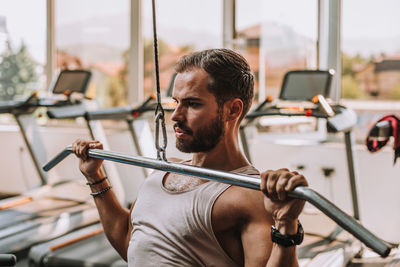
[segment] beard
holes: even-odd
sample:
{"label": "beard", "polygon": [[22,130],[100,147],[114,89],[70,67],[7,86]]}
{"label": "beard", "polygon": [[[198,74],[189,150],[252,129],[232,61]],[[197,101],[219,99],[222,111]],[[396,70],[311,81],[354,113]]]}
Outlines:
{"label": "beard", "polygon": [[222,112],[219,111],[217,117],[207,125],[199,129],[195,132],[184,124],[179,122],[175,123],[174,128],[178,127],[184,131],[187,134],[193,136],[191,141],[176,138],[176,146],[178,150],[185,153],[189,153],[206,152],[211,150],[217,145],[221,138],[224,134],[224,126],[222,116]]}

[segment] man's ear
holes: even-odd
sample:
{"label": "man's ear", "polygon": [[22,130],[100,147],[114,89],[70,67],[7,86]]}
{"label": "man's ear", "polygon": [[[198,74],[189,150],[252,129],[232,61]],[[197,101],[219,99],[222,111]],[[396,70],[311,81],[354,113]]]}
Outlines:
{"label": "man's ear", "polygon": [[234,99],[228,102],[227,108],[228,106],[227,119],[230,120],[234,120],[240,118],[241,115],[243,111],[243,102],[241,99],[237,98]]}

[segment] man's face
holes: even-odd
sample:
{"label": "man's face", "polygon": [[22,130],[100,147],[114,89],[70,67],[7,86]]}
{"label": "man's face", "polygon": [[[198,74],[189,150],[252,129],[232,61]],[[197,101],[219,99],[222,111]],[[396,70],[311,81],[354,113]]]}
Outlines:
{"label": "man's face", "polygon": [[180,151],[188,153],[197,152],[205,152],[214,148],[224,134],[223,109],[219,108],[214,95],[208,91],[209,75],[203,70],[199,68],[195,68],[183,73],[179,73],[175,79],[173,94],[173,98],[177,102],[177,106],[172,116],[172,120],[175,122],[174,127],[176,138],[176,146]]}

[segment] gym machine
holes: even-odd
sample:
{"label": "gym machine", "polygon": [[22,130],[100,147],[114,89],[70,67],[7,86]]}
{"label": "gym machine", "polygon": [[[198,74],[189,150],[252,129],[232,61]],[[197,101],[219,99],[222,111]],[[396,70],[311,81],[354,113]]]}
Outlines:
{"label": "gym machine", "polygon": [[80,183],[69,181],[62,181],[55,184],[48,184],[46,173],[42,171],[41,166],[47,159],[44,145],[40,136],[33,112],[39,107],[78,106],[81,101],[72,99],[72,93],[84,94],[88,85],[91,76],[91,72],[80,70],[63,70],[52,85],[54,98],[39,98],[35,92],[24,101],[9,101],[0,103],[0,113],[12,114],[18,125],[40,179],[40,184],[27,192],[16,197],[0,200],[0,253],[13,253],[22,259],[27,255],[28,250],[33,244],[54,238],[78,228],[98,221],[97,211],[92,201],[88,196],[89,190]]}
{"label": "gym machine", "polygon": [[[346,150],[347,166],[349,177],[353,211],[353,216],[356,220],[360,220],[357,188],[356,186],[357,174],[354,164],[354,139],[352,129],[355,125],[357,121],[357,117],[354,111],[340,105],[331,105],[327,103],[324,96],[329,95],[332,78],[335,73],[331,70],[327,71],[317,70],[302,70],[287,72],[284,78],[279,98],[276,102],[268,98],[247,115],[245,120],[240,129],[240,136],[243,149],[248,159],[251,159],[246,136],[245,128],[250,125],[258,118],[269,116],[303,116],[326,120],[327,132],[332,133],[344,133],[344,141]],[[320,247],[324,248],[335,241],[338,235],[342,232],[340,228],[336,228],[335,230],[322,240],[313,243],[299,248],[298,253],[300,258],[313,258],[319,251],[315,248]],[[346,242],[341,244],[337,244],[330,249],[347,246]],[[286,103],[283,106],[280,102]]]}
{"label": "gym machine", "polygon": [[[89,265],[104,266],[127,266],[127,264],[111,246],[104,233],[101,224],[96,224],[84,228],[47,242],[34,246],[30,249],[29,256],[30,266],[45,266],[49,267],[68,266],[85,266]],[[140,119],[146,119],[145,114],[154,112],[155,106],[153,94],[137,107],[130,106],[102,109],[91,111],[72,109],[67,110],[63,107],[48,110],[48,116],[53,119],[61,119],[81,117],[85,118],[92,137],[94,139],[96,135],[92,124],[102,120],[125,121],[138,155],[142,155],[143,145],[139,140],[137,132],[141,130],[142,124],[134,125]],[[166,112],[170,112],[174,110],[171,102],[164,103]],[[147,169],[143,168],[143,175],[147,176]]]}
{"label": "gym machine", "polygon": [[[387,144],[391,137],[394,137],[394,148],[393,146],[394,154],[394,165],[396,162],[396,160],[399,154],[398,150],[399,134],[398,130],[399,124],[398,125],[399,119],[396,115],[389,115],[379,119],[371,129],[366,139],[366,145],[368,149],[372,152],[378,152],[381,148]],[[353,259],[349,265],[349,267],[396,267],[400,266],[400,260],[398,250],[397,253],[392,253],[388,258],[382,259],[378,257],[362,258],[362,257]],[[393,244],[393,247],[398,246],[398,244]]]}

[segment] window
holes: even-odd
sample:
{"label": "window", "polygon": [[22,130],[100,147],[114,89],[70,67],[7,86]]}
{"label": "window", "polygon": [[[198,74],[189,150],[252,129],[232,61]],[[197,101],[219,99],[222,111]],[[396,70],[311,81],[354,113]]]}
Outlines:
{"label": "window", "polygon": [[130,6],[130,0],[117,1],[107,0],[57,0],[55,3],[55,27],[56,61],[58,71],[62,69],[87,69],[92,71],[92,80],[91,85],[88,90],[88,95],[96,98],[101,107],[123,106],[127,104],[127,71],[128,51],[130,40],[129,26]]}
{"label": "window", "polygon": [[235,44],[242,52],[249,62],[254,73],[258,73],[255,88],[259,100],[263,100],[267,95],[276,98],[279,94],[284,75],[288,70],[303,69],[315,69],[317,66],[317,48],[318,12],[316,0],[294,1],[266,1],[254,0],[248,1],[242,0],[238,0],[236,9],[237,11],[237,36],[238,40]]}
{"label": "window", "polygon": [[[343,1],[342,10],[342,98],[351,99],[371,99],[394,100],[400,100],[400,31],[398,27],[400,23],[400,18],[393,10],[400,8],[400,2],[393,0],[378,1],[374,0],[353,0],[349,1]],[[362,6],[362,12],[355,12],[361,8]]]}
{"label": "window", "polygon": [[41,0],[4,0],[0,2],[0,100],[9,100],[17,98],[25,97],[30,94],[34,89],[45,90],[46,79],[44,73],[46,61],[45,50],[46,52],[46,2]]}
{"label": "window", "polygon": [[316,0],[311,0],[295,1],[286,0],[282,1],[269,1],[263,2],[263,20],[261,32],[261,46],[264,51],[265,71],[265,79],[266,95],[276,98],[279,94],[283,79],[285,73],[291,70],[306,69],[313,69],[317,68],[317,49],[318,27],[318,5]]}
{"label": "window", "polygon": [[261,8],[262,4],[262,0],[237,0],[236,3],[236,40],[234,41],[233,48],[242,54],[246,58],[255,77],[255,89],[256,99],[258,98],[260,75],[260,43],[262,19],[262,12]]}
{"label": "window", "polygon": [[[236,22],[237,36],[234,45],[247,59],[255,76],[255,101],[263,102],[267,96],[276,99],[279,95],[284,76],[289,70],[310,69],[317,68],[318,11],[318,0],[288,1],[237,0],[236,12],[237,24]],[[316,133],[319,137],[317,121],[309,118],[297,118],[293,120],[282,117],[265,117],[259,120],[258,127],[259,132],[300,134],[305,133]],[[276,122],[281,122],[278,126]],[[279,138],[284,137],[279,134]]]}
{"label": "window", "polygon": [[[170,86],[174,71],[174,64],[178,61],[180,57],[192,51],[218,47],[222,47],[222,1],[208,0],[199,1],[195,0],[170,0],[166,1],[157,1],[156,6],[158,44],[159,56],[160,86],[162,91],[166,92]],[[142,1],[143,12],[142,16],[143,20],[144,50],[144,94],[145,98],[155,91],[154,56],[153,52],[152,13],[151,1]]]}
{"label": "window", "polygon": [[[394,11],[400,9],[400,2],[395,0],[378,1],[374,0],[351,0],[342,2],[342,32],[341,36],[342,44],[342,87],[341,94],[345,104],[356,111],[358,115],[358,124],[356,128],[356,137],[359,142],[363,142],[371,126],[384,115],[400,111],[400,30],[398,26],[400,22],[400,18]],[[356,12],[361,8],[363,12]]]}

